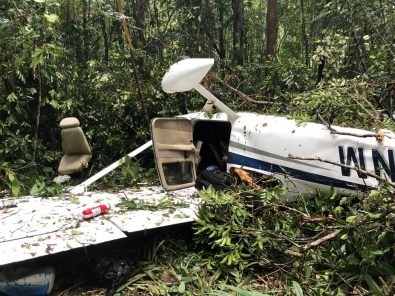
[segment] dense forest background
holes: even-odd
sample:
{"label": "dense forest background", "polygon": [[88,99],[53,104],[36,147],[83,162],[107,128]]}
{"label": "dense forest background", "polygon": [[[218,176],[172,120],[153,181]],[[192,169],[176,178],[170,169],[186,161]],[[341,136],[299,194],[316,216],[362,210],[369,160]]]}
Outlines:
{"label": "dense forest background", "polygon": [[[171,1],[153,0],[107,1],[9,0],[0,2],[0,142],[0,185],[9,187],[27,174],[31,176],[56,175],[56,170],[61,154],[58,123],[63,117],[74,116],[78,118],[94,150],[95,171],[149,140],[149,120],[156,116],[170,116],[201,108],[203,101],[195,94],[166,95],[160,88],[160,79],[167,69],[178,56],[185,55],[192,57],[214,57],[216,61],[214,72],[221,81],[250,96],[247,102],[214,80],[208,85],[235,109],[288,114],[295,111],[307,120],[315,120],[315,112],[319,109],[328,121],[340,124],[356,124],[362,127],[369,126],[370,118],[354,110],[355,100],[370,100],[362,104],[369,107],[371,102],[392,119],[393,95],[395,24],[394,0],[319,1],[233,0],[177,0]],[[331,108],[340,104],[349,109],[342,113]]]}
{"label": "dense forest background", "polygon": [[[374,130],[378,135],[383,127],[394,130],[395,92],[395,0],[281,0],[113,0],[2,0],[0,7],[0,196],[29,194],[38,196],[55,195],[62,191],[50,180],[57,175],[57,167],[62,156],[59,123],[63,117],[77,116],[94,151],[88,174],[95,172],[146,142],[150,137],[150,118],[177,115],[202,108],[204,101],[196,92],[167,95],[160,88],[161,77],[178,56],[215,57],[216,64],[203,83],[236,111],[249,111],[289,116],[298,120],[359,127]],[[154,263],[142,267],[121,289],[129,289],[129,295],[142,289],[151,295],[174,293],[194,295],[213,292],[212,288],[224,289],[226,283],[234,285],[226,288],[233,290],[248,284],[251,289],[270,291],[269,295],[364,295],[395,295],[394,253],[395,225],[393,190],[384,182],[377,189],[363,194],[364,198],[341,196],[316,196],[307,203],[303,198],[291,205],[279,203],[276,191],[261,190],[250,192],[251,188],[222,193],[201,191],[203,202],[198,214],[195,242],[202,247],[191,252],[185,241],[166,240],[154,245],[151,258]],[[123,166],[117,180],[129,186],[149,177],[150,168],[154,167],[151,153],[147,153]],[[257,293],[238,290],[240,295],[262,295]],[[228,218],[237,216],[239,224]]]}

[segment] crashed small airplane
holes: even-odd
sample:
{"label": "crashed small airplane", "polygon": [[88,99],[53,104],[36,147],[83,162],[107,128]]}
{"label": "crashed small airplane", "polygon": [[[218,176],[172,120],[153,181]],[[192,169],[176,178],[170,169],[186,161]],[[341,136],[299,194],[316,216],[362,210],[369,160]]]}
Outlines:
{"label": "crashed small airplane", "polygon": [[[135,156],[153,145],[157,169],[164,190],[174,190],[194,186],[200,170],[210,165],[218,165],[223,171],[231,172],[240,167],[246,172],[254,175],[261,183],[272,184],[281,184],[287,188],[286,198],[292,199],[301,194],[311,194],[318,191],[327,192],[333,190],[348,195],[377,187],[380,180],[395,181],[395,160],[394,156],[395,134],[389,131],[377,133],[354,128],[333,126],[329,127],[323,124],[311,123],[300,124],[294,120],[283,117],[249,113],[236,113],[223,103],[205,88],[200,83],[214,64],[214,59],[206,58],[186,58],[174,63],[163,77],[162,88],[166,93],[185,92],[194,89],[207,99],[206,106],[214,105],[222,112],[213,114],[205,112],[192,113],[175,118],[156,118],[151,121],[152,140],[134,151],[128,156]],[[118,165],[123,161],[114,164],[71,190],[72,193],[80,193],[90,184]],[[224,156],[227,163],[219,164]]]}
{"label": "crashed small airplane", "polygon": [[[200,200],[194,197],[194,187],[202,172],[213,166],[220,172],[232,173],[241,169],[247,174],[254,176],[252,185],[266,186],[281,185],[287,188],[284,198],[291,200],[302,194],[315,194],[317,190],[327,193],[333,190],[348,195],[378,187],[380,180],[395,182],[395,134],[391,132],[376,133],[364,130],[311,123],[299,124],[294,120],[283,117],[248,113],[236,113],[218,99],[199,83],[215,63],[213,59],[191,59],[181,60],[172,65],[162,80],[162,88],[166,93],[183,92],[195,89],[207,99],[206,106],[215,105],[221,112],[213,114],[202,112],[192,113],[175,118],[156,118],[152,120],[152,140],[127,155],[132,158],[153,145],[158,174],[163,188],[172,192],[167,194],[160,188],[144,188],[121,193],[87,192],[87,187],[123,163],[126,157],[113,163],[85,181],[69,190],[70,195],[54,197],[44,201],[30,197],[18,199],[3,200],[3,210],[0,218],[0,267],[10,264],[86,246],[124,238],[130,233],[166,226],[193,222]],[[94,207],[107,202],[111,209],[104,219],[79,220],[83,209]],[[169,213],[164,209],[153,211],[140,205],[159,205],[165,202],[188,204]],[[135,211],[125,211],[121,203],[134,203],[142,207]],[[84,149],[83,156],[87,161],[90,157],[90,149]],[[72,121],[73,129],[80,124]]]}
{"label": "crashed small airplane", "polygon": [[157,118],[152,121],[152,137],[156,162],[162,185],[166,190],[171,190],[194,186],[202,161],[206,166],[216,164],[215,157],[209,155],[215,145],[217,152],[226,155],[227,161],[225,169],[229,172],[237,168],[253,173],[258,179],[268,181],[276,180],[288,188],[287,197],[292,198],[301,194],[311,194],[319,190],[323,192],[335,190],[343,194],[351,194],[356,191],[364,191],[377,186],[380,179],[395,181],[395,161],[394,156],[395,134],[389,131],[379,136],[375,133],[359,129],[333,126],[329,127],[322,124],[311,123],[299,124],[294,120],[282,117],[248,113],[236,113],[219,100],[199,83],[213,66],[214,59],[184,59],[172,65],[162,80],[162,88],[166,93],[183,92],[195,89],[207,99],[207,104],[214,104],[221,112],[210,116],[205,112],[192,113],[178,118]]}
{"label": "crashed small airplane", "polygon": [[[294,120],[282,117],[248,113],[236,113],[225,105],[199,83],[214,64],[214,59],[184,59],[172,65],[162,80],[162,88],[166,93],[182,92],[194,89],[206,98],[208,103],[214,104],[221,112],[210,117],[204,112],[190,114],[174,119],[157,118],[152,121],[152,137],[157,166],[162,184],[165,189],[178,189],[194,185],[197,168],[199,171],[196,143],[203,143],[200,152],[202,162],[205,154],[203,150],[213,145],[217,145],[217,151],[226,148],[227,161],[226,169],[229,173],[237,167],[258,176],[260,180],[276,180],[289,189],[285,195],[291,199],[298,195],[335,190],[342,194],[351,194],[357,191],[365,191],[378,185],[379,180],[395,181],[395,161],[394,157],[395,133],[389,132],[376,134],[365,130],[312,123],[299,124]],[[182,181],[185,176],[189,176],[188,180]],[[177,174],[183,178],[175,178]]]}

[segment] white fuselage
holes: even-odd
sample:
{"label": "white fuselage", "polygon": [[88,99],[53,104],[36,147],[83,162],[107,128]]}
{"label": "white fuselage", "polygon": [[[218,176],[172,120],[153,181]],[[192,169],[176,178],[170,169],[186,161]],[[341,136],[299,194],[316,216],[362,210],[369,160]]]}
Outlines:
{"label": "white fuselage", "polygon": [[[378,176],[386,178],[390,181],[395,181],[395,162],[394,158],[395,134],[390,132],[386,134],[383,141],[378,142],[372,132],[353,128],[333,127],[340,134],[332,133],[325,125],[313,123],[305,123],[299,124],[295,121],[284,117],[246,113],[237,113],[238,117],[230,121],[232,125],[228,155],[228,170],[233,167],[240,167],[266,175],[270,175],[281,181],[290,190],[287,195],[291,197],[300,194],[313,193],[319,190],[327,193],[333,188],[340,193],[349,194],[359,190],[364,190],[378,186],[378,179],[356,172],[358,171],[345,166],[358,167],[362,170],[370,172]],[[208,119],[205,113],[200,112],[182,116],[191,119]],[[223,113],[218,113],[211,117],[212,120],[228,121],[228,116]],[[359,137],[354,135],[365,135],[370,133],[372,137]]]}

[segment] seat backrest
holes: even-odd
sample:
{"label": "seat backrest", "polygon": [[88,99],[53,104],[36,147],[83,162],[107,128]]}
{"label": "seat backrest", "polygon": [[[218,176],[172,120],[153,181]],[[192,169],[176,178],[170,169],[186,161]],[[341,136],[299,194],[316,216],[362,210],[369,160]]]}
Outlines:
{"label": "seat backrest", "polygon": [[78,119],[74,117],[68,117],[63,119],[60,123],[62,142],[62,150],[65,155],[84,154],[91,154],[91,149],[81,128],[80,127],[80,123]]}
{"label": "seat backrest", "polygon": [[71,174],[82,171],[83,169],[88,167],[88,163],[92,156],[90,146],[87,141],[83,132],[79,125],[81,125],[77,118],[73,117],[64,118],[60,123],[62,143],[62,148],[64,155],[61,160],[59,164],[58,170],[59,174],[64,175]]}

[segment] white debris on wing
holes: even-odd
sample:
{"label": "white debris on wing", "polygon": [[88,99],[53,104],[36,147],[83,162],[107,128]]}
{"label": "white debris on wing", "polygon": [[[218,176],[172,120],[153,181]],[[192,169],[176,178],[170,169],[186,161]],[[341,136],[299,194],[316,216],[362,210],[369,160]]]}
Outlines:
{"label": "white debris on wing", "polygon": [[[125,192],[125,200],[133,202],[140,210],[126,210],[123,214],[113,215],[108,219],[123,231],[128,232],[134,232],[145,229],[151,229],[166,226],[194,221],[195,217],[195,212],[197,211],[200,200],[193,195],[197,192],[195,188],[189,188],[166,193],[161,187],[146,187],[138,191],[133,191]],[[122,209],[122,202],[118,209]]]}
{"label": "white debris on wing", "polygon": [[21,198],[16,200],[16,206],[3,209],[3,211],[0,215],[0,265],[17,262],[81,247],[113,240],[126,237],[124,233],[103,217],[99,217],[88,222],[82,222],[78,219],[83,209],[99,203],[101,199],[111,199],[112,204],[116,204],[119,200],[116,196],[104,194],[93,194],[89,196],[52,198],[44,199],[32,197]]}
{"label": "white debris on wing", "polygon": [[[2,210],[0,214],[0,265],[23,261],[38,257],[99,243],[125,238],[127,233],[193,221],[200,200],[192,195],[197,191],[193,189],[186,189],[167,193],[160,187],[147,187],[136,190],[128,190],[116,193],[96,192],[88,192],[79,196],[68,195],[60,197],[48,198],[27,197],[11,200],[1,204]],[[82,211],[99,205],[107,202],[112,207],[109,212],[86,221],[80,219]],[[130,205],[137,205],[134,209]]]}

